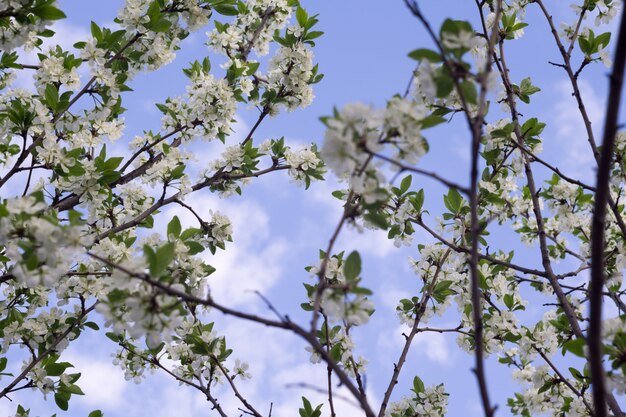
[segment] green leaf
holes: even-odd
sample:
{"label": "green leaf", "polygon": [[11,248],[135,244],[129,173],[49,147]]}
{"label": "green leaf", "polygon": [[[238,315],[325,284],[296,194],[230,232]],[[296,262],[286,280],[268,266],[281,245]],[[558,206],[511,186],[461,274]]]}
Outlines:
{"label": "green leaf", "polygon": [[44,20],[57,20],[61,19],[66,18],[65,13],[53,6],[49,4],[43,4],[32,9],[32,13],[37,16]]}
{"label": "green leaf", "polygon": [[147,11],[147,15],[150,20],[150,23],[153,23],[159,20],[161,16],[161,12],[159,2],[158,0],[154,0],[150,5]]}
{"label": "green leaf", "polygon": [[99,327],[96,323],[92,322],[87,322],[83,324],[85,325],[85,326],[97,331],[98,329],[99,331]]}
{"label": "green leaf", "polygon": [[449,288],[453,282],[449,280],[445,280],[437,283],[433,291],[432,296],[438,303],[443,303],[448,296],[456,293]]}
{"label": "green leaf", "polygon": [[585,356],[584,351],[584,347],[586,342],[584,338],[578,338],[567,341],[563,344],[563,351],[568,351],[579,357],[584,358]]}
{"label": "green leaf", "polygon": [[73,365],[67,362],[62,362],[58,363],[54,362],[47,364],[44,368],[48,376],[59,376],[63,374],[67,368],[73,367]]}
{"label": "green leaf", "polygon": [[425,391],[425,386],[422,380],[417,376],[415,376],[413,382],[413,391],[417,394],[421,393]]}
{"label": "green leaf", "polygon": [[179,218],[176,216],[174,216],[167,226],[167,235],[169,236],[173,234],[174,238],[178,238],[181,234],[182,228]]}
{"label": "green leaf", "polygon": [[407,175],[401,182],[400,189],[404,195],[409,189],[412,182],[412,177],[411,175]]}
{"label": "green leaf", "polygon": [[336,343],[338,344],[333,345],[329,353],[330,357],[336,362],[340,362],[342,353],[341,350],[342,346],[340,343]]}
{"label": "green leaf", "polygon": [[305,39],[308,40],[312,40],[321,37],[324,33],[325,32],[319,31],[310,31],[312,32],[308,32]]}
{"label": "green leaf", "polygon": [[441,55],[433,50],[421,48],[411,51],[408,55],[409,57],[415,60],[419,61],[426,60],[434,63],[442,61]]}
{"label": "green leaf", "polygon": [[550,381],[545,382],[543,386],[538,390],[538,395],[547,391],[554,385],[551,379]]}
{"label": "green leaf", "polygon": [[185,243],[189,250],[188,253],[190,255],[194,255],[202,252],[206,249],[205,248],[202,244],[198,243],[199,242],[188,240],[190,241],[185,241]]}
{"label": "green leaf", "polygon": [[188,228],[180,234],[180,239],[183,240],[187,240],[195,236],[202,235],[203,233],[201,229],[195,228]]}
{"label": "green leaf", "polygon": [[91,31],[92,37],[96,39],[99,42],[103,39],[102,34],[102,32],[98,25],[95,22],[91,21]]}
{"label": "green leaf", "polygon": [[361,271],[361,258],[358,251],[353,251],[346,259],[344,262],[344,274],[347,281],[352,281],[356,279],[359,275]]}
{"label": "green leaf", "polygon": [[370,212],[364,215],[364,219],[383,230],[387,230],[389,226],[386,217],[382,214],[378,212]]}
{"label": "green leaf", "polygon": [[58,106],[59,100],[58,91],[57,87],[53,84],[47,84],[45,90],[44,95],[47,103],[49,107],[54,111],[52,112],[56,112]]}
{"label": "green leaf", "polygon": [[607,47],[610,41],[611,36],[611,32],[606,32],[596,37],[594,43],[596,45],[595,49],[597,53],[597,51],[599,46],[602,46],[603,49]]}
{"label": "green leaf", "polygon": [[299,413],[301,417],[320,417],[321,415],[321,409],[323,405],[324,404],[320,404],[314,409],[313,409],[309,401],[304,397],[302,397],[303,404],[303,408],[299,408]]}
{"label": "green leaf", "polygon": [[421,212],[423,206],[424,200],[424,190],[420,189],[416,194],[414,197],[409,200],[417,212]]}
{"label": "green leaf", "polygon": [[568,369],[574,378],[579,381],[582,382],[584,381],[584,377],[576,368],[570,367]]}
{"label": "green leaf", "polygon": [[475,85],[472,81],[466,80],[460,85],[463,96],[467,102],[476,106],[478,97],[477,90]]}
{"label": "green leaf", "polygon": [[104,167],[105,170],[109,170],[111,171],[115,170],[119,166],[123,159],[123,157],[112,157],[105,162]]}
{"label": "green leaf", "polygon": [[587,40],[587,39],[579,35],[578,39],[578,43],[581,50],[585,55],[589,55],[592,53],[591,50],[591,46]]}
{"label": "green leaf", "polygon": [[169,30],[172,24],[172,22],[164,18],[163,18],[149,25],[149,29],[155,32],[165,32]]}
{"label": "green leaf", "polygon": [[444,34],[447,33],[458,34],[463,31],[473,33],[474,31],[470,23],[466,21],[447,19],[443,22],[440,31],[440,38],[444,39]]}
{"label": "green leaf", "polygon": [[154,277],[159,276],[171,263],[174,258],[175,250],[175,243],[169,242],[157,249],[154,257],[150,263],[150,274]]}
{"label": "green leaf", "polygon": [[54,396],[55,402],[60,409],[64,411],[68,411],[68,403],[69,397],[65,395],[58,393],[57,392]]}
{"label": "green leaf", "polygon": [[238,12],[237,8],[231,5],[223,4],[218,4],[213,6],[213,9],[218,13],[222,15],[229,16],[235,16],[239,13]]}
{"label": "green leaf", "polygon": [[422,129],[426,129],[440,124],[446,121],[447,120],[443,117],[439,116],[439,115],[432,114],[422,119],[421,124]]}
{"label": "green leaf", "polygon": [[103,413],[99,410],[95,410],[90,413],[89,413],[88,417],[103,417]]}
{"label": "green leaf", "polygon": [[296,18],[298,23],[301,27],[305,27],[308,20],[308,15],[307,13],[302,7],[298,6],[296,10]]}
{"label": "green leaf", "polygon": [[441,74],[434,79],[436,90],[436,94],[438,98],[443,98],[448,96],[452,91],[454,87],[454,83],[452,79],[446,74]]}
{"label": "green leaf", "polygon": [[446,196],[444,196],[444,203],[445,207],[453,213],[458,213],[461,207],[462,201],[462,197],[459,192],[455,188],[451,188]]}
{"label": "green leaf", "polygon": [[68,386],[63,386],[61,389],[72,394],[79,395],[85,395],[81,388],[78,386],[73,384]]}
{"label": "green leaf", "polygon": [[107,332],[106,331],[105,336],[114,342],[117,343],[121,342],[123,340],[123,336],[117,334],[112,332]]}

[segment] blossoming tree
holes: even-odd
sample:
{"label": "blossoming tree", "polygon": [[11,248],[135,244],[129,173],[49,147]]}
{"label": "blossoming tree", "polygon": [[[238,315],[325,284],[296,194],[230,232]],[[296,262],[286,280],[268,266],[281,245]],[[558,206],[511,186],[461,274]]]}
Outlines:
{"label": "blossoming tree", "polygon": [[[91,26],[91,35],[68,50],[58,46],[42,48],[44,38],[55,39],[52,23],[66,17],[54,0],[4,0],[0,5],[0,260],[2,292],[0,326],[2,346],[0,399],[27,388],[53,397],[59,409],[67,411],[72,396],[82,395],[80,376],[63,357],[64,350],[77,339],[101,331],[119,347],[115,360],[129,378],[140,382],[146,369],[158,370],[205,396],[213,413],[228,416],[213,388],[218,382],[227,386],[241,403],[241,412],[258,417],[271,416],[237,389],[250,377],[247,364],[231,357],[237,346],[230,346],[207,315],[208,309],[284,331],[307,342],[312,362],[323,362],[328,371],[327,404],[314,405],[303,396],[301,417],[335,416],[336,384],[344,385],[366,417],[444,416],[449,399],[443,383],[423,384],[434,376],[416,376],[405,397],[395,392],[415,336],[432,331],[457,333],[459,345],[475,357],[475,373],[485,417],[496,414],[482,360],[495,354],[521,384],[507,404],[516,415],[592,416],[623,415],[621,398],[626,392],[626,332],[622,277],[626,262],[626,232],[624,199],[626,134],[616,130],[626,45],[626,29],[619,30],[614,67],[608,52],[612,34],[596,28],[618,15],[618,0],[576,0],[576,20],[557,27],[544,0],[475,0],[477,27],[454,15],[435,31],[416,0],[405,0],[407,9],[430,35],[429,44],[409,52],[417,65],[407,92],[391,97],[383,109],[353,103],[321,119],[327,128],[321,152],[315,144],[294,149],[281,138],[255,144],[254,133],[265,118],[310,105],[313,85],[323,79],[313,58],[317,20],[296,0],[126,0],[112,27]],[[238,310],[210,294],[211,254],[228,249],[233,234],[230,220],[220,212],[192,206],[185,198],[193,193],[242,194],[242,185],[261,176],[286,174],[305,188],[325,176],[327,168],[347,185],[333,195],[344,202],[343,213],[317,264],[305,268],[317,281],[305,284],[301,307],[310,314],[310,322],[297,323],[264,299],[275,316],[268,317]],[[355,356],[351,333],[366,325],[374,311],[370,290],[362,286],[360,253],[336,252],[335,241],[345,226],[385,230],[397,246],[417,244],[411,263],[420,283],[413,297],[398,300],[397,314],[406,327],[404,346],[377,404],[365,394],[365,358]],[[507,46],[524,35],[526,10],[535,9],[543,16],[562,59],[552,64],[562,69],[578,105],[590,151],[599,166],[596,185],[565,174],[556,164],[541,157],[543,121],[518,111],[542,90],[529,78],[513,80],[507,64]],[[156,104],[162,114],[160,130],[132,138],[124,155],[110,154],[111,144],[123,136],[123,102],[133,78],[172,62],[183,38],[209,25],[207,47],[226,57],[224,78],[217,78],[208,57],[200,57],[183,71],[190,80],[185,94]],[[470,157],[467,185],[420,168],[419,160],[428,150],[429,129],[458,115],[453,122],[465,125]],[[600,61],[613,69],[602,144],[596,139],[579,84],[585,68]],[[194,141],[226,141],[242,102],[256,109],[258,119],[239,144],[225,147],[219,159],[202,162],[200,177],[192,174],[189,147]],[[541,265],[518,260],[505,242],[489,238],[490,229],[505,226],[516,240],[532,245]],[[423,207],[429,197],[415,183],[424,176],[445,186],[444,212],[433,218]],[[538,323],[520,319],[531,290],[550,303]],[[183,229],[180,219],[157,215],[168,206],[181,206],[197,221],[197,227]],[[450,330],[428,326],[454,303],[458,325]],[[33,91],[13,87],[17,73],[32,74]],[[560,271],[553,262],[567,257],[579,263],[578,269]],[[419,228],[432,237],[430,242],[412,242]],[[166,222],[166,234],[150,233],[156,222]],[[26,51],[38,50],[38,62],[25,62]],[[15,415],[29,416],[28,404],[19,404]],[[11,362],[19,350],[28,352],[20,365]]]}

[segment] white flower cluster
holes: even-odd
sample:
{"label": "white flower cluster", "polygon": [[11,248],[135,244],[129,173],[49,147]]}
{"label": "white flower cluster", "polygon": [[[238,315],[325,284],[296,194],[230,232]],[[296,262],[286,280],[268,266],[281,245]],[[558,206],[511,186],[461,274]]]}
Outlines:
{"label": "white flower cluster", "polygon": [[[44,30],[52,21],[41,19],[28,12],[33,6],[34,0],[4,0],[0,6],[0,13],[4,16],[3,23],[0,27],[0,50],[5,51],[10,51],[23,45],[31,40],[35,34]],[[53,2],[50,6],[55,6],[57,2]]]}
{"label": "white flower cluster", "polygon": [[208,242],[217,246],[224,245],[225,242],[232,240],[232,236],[233,230],[232,225],[228,217],[216,211],[217,212],[211,212],[212,216],[210,223],[211,225],[211,232],[210,230],[211,237],[208,238]]}
{"label": "white flower cluster", "polygon": [[[347,333],[345,329],[338,326],[336,326],[329,331],[328,338],[323,330],[321,333],[323,338],[322,342],[329,345],[333,351],[338,351],[337,361],[350,376],[355,377],[357,373],[361,374],[365,373],[368,362],[364,357],[355,358],[353,352],[355,344],[351,336]],[[320,363],[322,359],[320,354],[315,351],[311,346],[307,346],[305,350],[311,353],[310,360],[311,363]]]}
{"label": "white flower cluster", "polygon": [[597,14],[594,22],[595,26],[599,26],[603,24],[609,24],[617,16],[619,12],[622,7],[622,0],[613,0],[607,1],[603,0],[599,0],[595,2]]}
{"label": "white flower cluster", "polygon": [[424,105],[413,100],[399,97],[394,97],[389,101],[385,110],[384,118],[385,128],[388,136],[387,140],[392,143],[396,150],[397,154],[396,158],[415,165],[419,160],[427,151],[427,144],[421,133],[421,123],[427,115],[427,110]]}
{"label": "white flower cluster", "polygon": [[84,248],[90,244],[92,240],[83,226],[63,225],[57,224],[51,216],[45,214],[46,205],[39,199],[31,196],[13,198],[3,201],[4,205],[0,211],[0,245],[4,246],[6,255],[15,262],[11,272],[18,282],[29,287],[34,287],[40,285],[50,288],[57,284],[57,280],[64,275],[84,252]]}
{"label": "white flower cluster", "polygon": [[[117,21],[126,32],[125,38],[128,42],[132,41],[129,52],[137,52],[138,59],[130,62],[130,74],[131,78],[140,69],[154,70],[173,61],[182,39],[188,36],[190,30],[197,30],[206,24],[211,14],[211,8],[203,7],[195,0],[184,0],[174,7],[154,10],[154,2],[150,0],[127,0],[118,14]],[[187,27],[183,27],[180,17],[186,23]],[[160,7],[157,2],[156,7]]]}
{"label": "white flower cluster", "polygon": [[[292,111],[299,107],[304,108],[311,104],[314,98],[313,91],[311,84],[313,73],[313,52],[306,44],[299,42],[290,47],[281,47],[269,62],[269,66],[267,74],[267,89],[275,91],[284,98],[287,109]],[[274,106],[270,111],[273,115],[278,112],[278,107]]]}
{"label": "white flower cluster", "polygon": [[296,150],[288,147],[285,151],[285,160],[290,167],[288,171],[290,176],[295,183],[307,186],[307,181],[310,181],[311,178],[320,180],[320,176],[324,171],[324,165],[320,158],[314,144],[313,147],[309,146],[302,146]]}
{"label": "white flower cluster", "polygon": [[385,415],[387,417],[411,416],[428,417],[442,417],[446,415],[448,403],[448,395],[443,384],[424,387],[423,390],[417,393],[411,398],[404,397],[399,401],[391,403],[388,408]]}
{"label": "white flower cluster", "polygon": [[344,295],[342,291],[326,290],[323,295],[321,305],[322,309],[327,316],[329,321],[333,322],[342,320],[349,326],[357,326],[366,324],[369,320],[370,316],[374,310],[374,305],[372,301],[362,296],[357,296],[353,298],[349,298]]}
{"label": "white flower cluster", "polygon": [[321,153],[325,162],[335,173],[340,178],[348,177],[364,164],[368,156],[362,149],[362,147],[374,152],[381,150],[380,139],[380,127],[382,123],[382,113],[360,103],[353,103],[345,106],[336,117],[326,119],[327,128]]}
{"label": "white flower cluster", "polygon": [[209,39],[208,45],[214,50],[232,58],[242,53],[247,48],[255,51],[258,56],[266,55],[269,51],[269,46],[275,32],[285,26],[291,14],[291,8],[286,0],[248,0],[244,12],[238,14],[233,23],[219,26],[211,32],[206,32]]}
{"label": "white flower cluster", "polygon": [[[124,378],[128,381],[132,381],[137,384],[141,383],[145,376],[146,366],[149,366],[143,358],[147,354],[146,350],[135,347],[132,351],[122,348],[118,349],[116,353],[113,356],[113,364],[119,366],[124,372]],[[151,373],[154,373],[154,366],[149,367]]]}
{"label": "white flower cluster", "polygon": [[235,115],[237,104],[232,90],[227,81],[223,79],[216,79],[213,75],[202,72],[195,72],[191,78],[191,84],[187,86],[185,95],[178,98],[168,99],[165,104],[168,109],[162,119],[162,130],[171,131],[185,126],[184,137],[188,138],[196,136],[202,136],[208,140],[212,140],[220,135],[225,136],[230,133],[230,127]]}
{"label": "white flower cluster", "polygon": [[404,200],[397,209],[393,210],[389,219],[390,223],[397,229],[397,233],[394,237],[394,246],[398,247],[411,245],[413,240],[412,234],[414,231],[411,225],[412,219],[416,218],[419,214],[413,205],[409,200]]}
{"label": "white flower cluster", "polygon": [[368,152],[377,152],[382,149],[381,138],[381,127],[383,123],[383,113],[368,106],[358,103],[346,105],[335,117],[326,120],[327,128],[321,154],[324,161],[339,178],[348,179],[352,189],[361,196],[366,204],[372,204],[378,201],[385,201],[388,197],[388,193],[383,187],[384,177],[381,171],[368,164],[370,157]]}
{"label": "white flower cluster", "polygon": [[[108,294],[108,300],[104,300],[97,306],[97,310],[105,319],[106,325],[111,327],[114,333],[119,334],[127,333],[130,338],[137,340],[145,336],[149,347],[155,347],[164,340],[169,341],[175,328],[182,323],[181,310],[176,306],[180,303],[177,298],[155,291],[149,284],[130,279],[126,273],[118,270],[113,272],[110,277],[103,278]],[[147,267],[142,258],[133,258],[124,262],[125,268],[142,275]],[[185,287],[181,284],[172,284],[172,288],[179,291],[184,291]]]}
{"label": "white flower cluster", "polygon": [[[332,256],[328,258],[326,263],[324,273],[324,277],[328,280],[336,280],[340,283],[345,283],[345,277],[343,267],[343,265],[337,256]],[[320,266],[313,266],[309,268],[309,272],[314,276],[318,275],[321,268],[321,263]]]}
{"label": "white flower cluster", "polygon": [[[457,256],[439,244],[423,245],[420,249],[421,257],[417,260],[408,258],[415,274],[420,277],[426,289],[433,286],[430,296],[435,298],[438,302],[428,302],[420,318],[420,324],[426,324],[436,314],[441,316],[452,303],[452,297],[448,296],[456,293],[456,301],[461,311],[464,304],[470,300],[466,290],[469,282],[464,264],[465,260],[461,257]],[[413,326],[416,316],[415,303],[409,303],[407,299],[397,306],[396,311],[402,323]],[[438,296],[437,285],[445,281],[446,288],[445,295]]]}
{"label": "white flower cluster", "polygon": [[[516,394],[514,399],[509,399],[509,405],[513,413],[521,415],[525,413],[531,415],[550,415],[555,417],[564,415],[582,417],[586,417],[591,415],[580,396],[576,395],[559,377],[550,373],[550,368],[547,364],[536,367],[529,364],[513,372],[513,378],[527,387],[521,394]],[[591,394],[583,388],[583,383],[569,378],[567,382],[573,386],[578,392],[584,392],[584,398],[587,403],[592,403]]]}
{"label": "white flower cluster", "polygon": [[55,48],[51,48],[42,56],[43,58],[40,62],[40,68],[36,71],[34,77],[37,86],[41,93],[46,84],[60,84],[64,85],[70,90],[77,90],[81,87],[80,79],[75,66],[70,64],[67,54],[62,51],[59,46]]}
{"label": "white flower cluster", "polygon": [[479,41],[480,37],[476,36],[475,33],[468,31],[464,30],[460,30],[458,33],[446,32],[443,33],[442,43],[446,48],[451,49],[465,49],[470,50],[478,46],[482,43]]}

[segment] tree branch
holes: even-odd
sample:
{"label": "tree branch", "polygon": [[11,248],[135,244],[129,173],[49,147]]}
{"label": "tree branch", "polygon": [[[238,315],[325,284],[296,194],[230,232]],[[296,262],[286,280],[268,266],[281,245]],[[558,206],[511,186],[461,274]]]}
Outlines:
{"label": "tree branch", "polygon": [[[591,235],[591,265],[590,292],[590,321],[587,341],[589,349],[589,361],[592,380],[592,389],[595,412],[595,417],[607,417],[606,405],[608,400],[613,403],[607,396],[603,360],[602,327],[602,294],[605,282],[604,261],[606,214],[606,206],[609,199],[609,182],[617,131],[617,122],[619,113],[626,57],[626,13],[622,14],[612,74],[609,79],[609,93],[608,97],[601,154],[598,167]],[[616,401],[611,406],[614,413],[619,415],[623,414]]]}

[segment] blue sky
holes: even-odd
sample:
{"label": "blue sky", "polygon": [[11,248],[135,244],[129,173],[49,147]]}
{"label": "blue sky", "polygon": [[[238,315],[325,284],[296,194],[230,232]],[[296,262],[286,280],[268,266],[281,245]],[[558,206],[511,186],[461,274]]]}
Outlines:
{"label": "blue sky", "polygon": [[[223,200],[205,193],[188,199],[203,210],[218,209],[233,219],[235,243],[225,252],[208,261],[219,269],[211,282],[215,298],[229,300],[235,308],[270,314],[249,290],[260,290],[283,312],[296,319],[307,320],[297,306],[306,298],[301,283],[310,279],[303,268],[316,262],[318,248],[324,248],[341,212],[341,203],[329,195],[340,187],[329,172],[329,182],[314,185],[306,192],[290,182],[283,172],[259,180],[244,190],[244,196]],[[416,63],[407,57],[409,50],[430,45],[424,31],[399,0],[382,1],[362,0],[303,0],[310,14],[320,13],[319,29],[325,32],[314,51],[325,79],[315,87],[316,101],[307,109],[281,115],[263,123],[253,138],[257,141],[285,136],[289,143],[322,142],[324,129],[318,118],[350,102],[359,101],[381,107],[391,95],[403,92]],[[191,417],[211,415],[209,404],[194,392],[161,375],[150,376],[139,386],[124,381],[122,371],[113,367],[109,354],[115,350],[107,338],[95,334],[76,343],[66,353],[84,375],[79,383],[88,396],[73,399],[67,414],[55,409],[53,402],[41,402],[37,393],[23,392],[14,396],[15,403],[0,402],[0,415],[9,415],[18,401],[33,408],[33,415],[81,416],[98,407],[109,417],[136,416],[170,416]],[[534,96],[533,104],[520,109],[526,117],[540,116],[549,125],[543,135],[546,159],[557,163],[565,172],[592,178],[591,157],[563,71],[546,63],[560,60],[546,24],[535,7],[529,7],[525,38],[506,44],[514,82],[530,75],[543,92]],[[369,326],[356,330],[357,352],[369,358],[368,394],[375,405],[380,400],[404,340],[394,310],[398,300],[418,290],[419,279],[410,272],[407,257],[418,255],[415,246],[398,251],[381,233],[369,232],[362,234],[349,230],[341,235],[337,249],[359,250],[364,258],[363,279],[375,292],[376,311]],[[309,382],[323,387],[324,367],[310,365],[303,344],[290,335],[213,314],[217,331],[226,334],[236,352],[232,356],[250,362],[253,379],[240,387],[260,410],[267,410],[273,401],[275,417],[296,415],[300,394],[322,403],[323,395],[284,387],[289,383]],[[473,358],[457,348],[454,335],[422,334],[417,338],[397,390],[398,397],[409,392],[411,378],[418,374],[427,385],[445,382],[450,396],[449,416],[478,415],[480,411],[474,377],[470,370]],[[180,70],[189,62],[207,55],[204,32],[212,26],[185,39],[175,62],[152,74],[140,74],[130,86],[136,91],[125,96],[127,126],[124,137],[115,148],[123,153],[124,141],[145,130],[159,128],[161,115],[153,104],[184,92],[187,79]],[[469,136],[460,118],[427,134],[432,152],[419,163],[422,168],[435,170],[459,182],[467,181]],[[66,46],[88,35],[89,20],[108,27],[122,2],[116,0],[102,1],[60,0],[60,5],[69,18],[56,26]],[[598,64],[588,67],[582,82],[596,131],[600,133],[606,88],[606,68]],[[477,21],[474,1],[440,0],[420,2],[434,28],[453,11],[455,18]],[[500,416],[510,415],[504,403],[515,387],[509,379],[509,370],[489,361],[489,385]],[[446,191],[428,179],[414,178],[413,185],[426,190],[426,206],[434,216],[442,208],[441,194]],[[257,112],[241,106],[238,113],[239,123],[231,142],[236,142],[256,120]],[[201,162],[219,154],[219,144],[201,142],[190,148]],[[567,2],[548,2],[557,22],[572,18]],[[164,223],[169,215],[178,214],[190,226],[193,222],[182,211],[171,209],[157,219]],[[521,247],[522,260],[539,264],[535,251]],[[224,390],[224,406],[235,415],[237,402]],[[342,417],[360,414],[348,405],[339,401]],[[540,308],[530,305],[528,318],[541,318]],[[446,314],[440,323],[454,326],[454,314]],[[428,239],[418,231],[414,244]],[[221,58],[211,55],[217,70]],[[502,236],[500,243],[514,246]]]}

